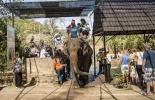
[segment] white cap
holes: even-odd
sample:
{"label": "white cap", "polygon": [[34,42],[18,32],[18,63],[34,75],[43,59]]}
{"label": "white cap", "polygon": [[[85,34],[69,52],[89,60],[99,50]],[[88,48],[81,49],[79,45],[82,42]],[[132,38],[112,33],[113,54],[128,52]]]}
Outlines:
{"label": "white cap", "polygon": [[60,37],[55,38],[58,39],[60,39]]}

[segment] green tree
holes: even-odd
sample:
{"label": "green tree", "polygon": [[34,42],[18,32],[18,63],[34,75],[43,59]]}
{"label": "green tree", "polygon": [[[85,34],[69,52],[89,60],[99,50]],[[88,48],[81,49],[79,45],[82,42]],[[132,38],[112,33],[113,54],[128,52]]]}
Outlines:
{"label": "green tree", "polygon": [[[108,41],[107,43],[113,50],[114,48],[114,44],[116,46],[118,51],[122,51],[124,49],[125,50],[129,50],[133,48],[136,48],[138,46],[142,46],[144,42],[143,37],[143,35],[128,35],[124,36],[117,36]],[[111,36],[106,37],[109,38],[111,38]]]}
{"label": "green tree", "polygon": [[2,72],[4,74],[5,69],[6,71],[7,65],[7,42],[6,33],[7,35],[6,30],[6,26],[7,28],[6,24],[6,20],[4,19],[0,19],[0,48],[1,46],[0,51],[0,70],[2,77],[1,75],[1,80],[3,75],[2,76]]}

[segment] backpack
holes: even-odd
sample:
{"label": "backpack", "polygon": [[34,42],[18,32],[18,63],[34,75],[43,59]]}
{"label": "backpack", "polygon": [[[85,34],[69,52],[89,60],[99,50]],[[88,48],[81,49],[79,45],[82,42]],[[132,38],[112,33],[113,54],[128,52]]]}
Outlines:
{"label": "backpack", "polygon": [[14,72],[18,73],[22,72],[22,68],[21,65],[17,59],[14,64]]}
{"label": "backpack", "polygon": [[56,44],[58,45],[62,45],[62,41],[60,40],[59,42],[57,39]]}

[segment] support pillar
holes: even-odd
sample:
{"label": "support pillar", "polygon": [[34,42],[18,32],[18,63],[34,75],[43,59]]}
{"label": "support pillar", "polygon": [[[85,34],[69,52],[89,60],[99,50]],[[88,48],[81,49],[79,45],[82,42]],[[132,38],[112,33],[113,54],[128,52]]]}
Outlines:
{"label": "support pillar", "polygon": [[114,44],[114,59],[117,59],[117,53],[116,48],[116,44]]}
{"label": "support pillar", "polygon": [[144,43],[146,43],[146,35],[144,31]]}
{"label": "support pillar", "polygon": [[[105,77],[105,82],[109,82],[108,81],[107,69],[107,65],[106,60],[105,58],[104,61],[105,67],[104,65],[105,69],[104,67]],[[104,43],[104,54],[106,58],[106,37],[105,33],[103,33]]]}
{"label": "support pillar", "polygon": [[12,0],[12,8],[13,6],[12,15],[12,26],[14,29],[14,4],[15,0]]}
{"label": "support pillar", "polygon": [[94,56],[94,76],[96,76],[96,58],[95,55],[96,57],[95,52],[95,36],[93,36],[93,44]]}
{"label": "support pillar", "polygon": [[14,29],[14,10],[12,10],[12,26]]}

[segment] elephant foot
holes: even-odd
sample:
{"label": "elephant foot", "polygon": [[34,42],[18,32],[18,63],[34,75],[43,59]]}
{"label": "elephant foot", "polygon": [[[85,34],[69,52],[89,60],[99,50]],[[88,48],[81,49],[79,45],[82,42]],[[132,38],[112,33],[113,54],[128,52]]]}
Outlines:
{"label": "elephant foot", "polygon": [[89,83],[87,82],[81,82],[83,83],[79,86],[83,88],[85,88],[83,87]]}
{"label": "elephant foot", "polygon": [[73,88],[75,89],[80,88],[79,84],[77,82],[73,82],[72,87]]}
{"label": "elephant foot", "polygon": [[82,83],[85,85],[89,83],[88,81],[87,81]]}
{"label": "elephant foot", "polygon": [[80,88],[80,86],[73,86],[70,88],[76,89]]}

